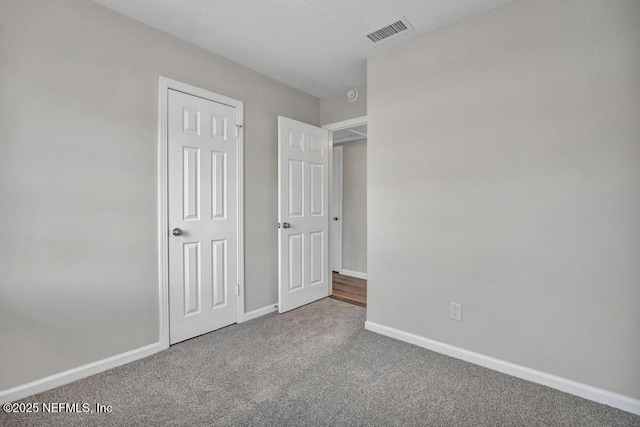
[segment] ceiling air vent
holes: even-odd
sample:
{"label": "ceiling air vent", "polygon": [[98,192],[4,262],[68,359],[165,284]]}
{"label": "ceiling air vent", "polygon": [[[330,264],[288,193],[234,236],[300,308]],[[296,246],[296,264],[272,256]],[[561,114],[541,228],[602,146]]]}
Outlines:
{"label": "ceiling air vent", "polygon": [[377,28],[363,35],[368,38],[371,42],[376,43],[395,37],[400,34],[413,30],[413,28],[409,22],[403,17],[402,17],[394,22],[393,22]]}

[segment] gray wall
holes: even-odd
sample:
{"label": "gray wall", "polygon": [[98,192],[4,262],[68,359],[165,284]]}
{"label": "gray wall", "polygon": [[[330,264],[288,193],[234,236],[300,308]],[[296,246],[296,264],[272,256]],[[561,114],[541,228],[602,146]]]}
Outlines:
{"label": "gray wall", "polygon": [[320,98],[320,104],[319,121],[320,125],[324,125],[367,115],[367,88],[364,84],[363,86],[356,87],[359,93],[358,98],[354,101],[348,101],[346,94],[346,90],[335,94]]}
{"label": "gray wall", "polygon": [[343,269],[364,273],[367,272],[367,168],[367,139],[350,141],[343,144],[343,224]]}
{"label": "gray wall", "polygon": [[246,311],[250,311],[277,302],[277,125],[277,114],[314,124],[318,122],[320,100],[87,1],[61,0],[0,1],[0,220],[4,228],[0,250],[0,388],[2,390],[158,341],[157,143],[158,75],[162,75],[245,101]]}
{"label": "gray wall", "polygon": [[[640,399],[640,261],[640,3],[636,0],[522,0],[399,47],[368,60],[368,157],[369,273],[368,320],[631,397]],[[462,323],[448,319],[449,302],[463,303]]]}

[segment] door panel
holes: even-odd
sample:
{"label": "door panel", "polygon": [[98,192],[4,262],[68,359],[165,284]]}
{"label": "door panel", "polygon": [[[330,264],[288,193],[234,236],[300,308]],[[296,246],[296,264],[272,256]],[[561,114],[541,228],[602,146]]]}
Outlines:
{"label": "door panel", "polygon": [[217,240],[212,242],[212,285],[213,303],[212,308],[226,305],[228,301],[227,298],[227,265],[226,266],[227,253],[226,248],[227,244],[226,240]]}
{"label": "door panel", "polygon": [[294,217],[302,217],[303,213],[304,195],[303,191],[304,187],[304,162],[297,160],[289,160],[289,186],[288,191],[289,205],[289,216]]}
{"label": "door panel", "polygon": [[313,232],[309,234],[311,238],[310,247],[311,252],[310,255],[310,286],[322,284],[324,277],[324,266],[326,265],[323,258],[324,254],[324,232]]}
{"label": "door panel", "polygon": [[183,279],[184,293],[184,312],[185,316],[195,314],[200,312],[200,298],[201,294],[200,281],[201,277],[200,258],[200,242],[183,243],[184,267],[183,266],[184,275]]}
{"label": "door panel", "polygon": [[289,290],[292,291],[304,288],[303,280],[304,270],[304,234],[289,234],[289,241],[288,249],[289,255]]}
{"label": "door panel", "polygon": [[311,198],[310,216],[322,216],[324,213],[324,194],[325,190],[324,165],[316,163],[311,163],[311,181],[310,185],[311,189]]}
{"label": "door panel", "polygon": [[328,295],[328,173],[329,168],[328,131],[314,126],[283,117],[279,117],[279,219],[281,226],[279,232],[279,312],[285,312],[324,297]]}
{"label": "door panel", "polygon": [[[168,91],[168,133],[169,277],[169,292],[170,340],[172,344],[237,322],[237,310],[236,303],[238,226],[237,205],[237,162],[238,148],[235,127],[237,123],[236,108],[173,90]],[[170,232],[176,228],[182,231],[182,235],[174,235]]]}
{"label": "door panel", "polygon": [[212,164],[211,182],[212,193],[211,200],[211,207],[212,219],[226,219],[226,157],[226,153],[217,151],[212,151],[211,166]]}
{"label": "door panel", "polygon": [[199,182],[200,149],[191,147],[183,147],[183,160],[182,179],[184,187],[183,190],[183,204],[184,220],[195,220],[199,219],[199,204],[200,200],[199,187]]}

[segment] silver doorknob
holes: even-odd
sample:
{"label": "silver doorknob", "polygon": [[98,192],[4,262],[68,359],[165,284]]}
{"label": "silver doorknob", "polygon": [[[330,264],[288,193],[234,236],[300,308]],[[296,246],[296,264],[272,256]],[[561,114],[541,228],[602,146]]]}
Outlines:
{"label": "silver doorknob", "polygon": [[283,228],[287,229],[291,227],[290,223],[286,222],[285,221],[282,225]]}
{"label": "silver doorknob", "polygon": [[339,218],[337,217],[333,217],[333,221],[338,221]]}
{"label": "silver doorknob", "polygon": [[179,228],[175,228],[172,230],[172,234],[175,236],[181,236],[183,233],[181,229]]}

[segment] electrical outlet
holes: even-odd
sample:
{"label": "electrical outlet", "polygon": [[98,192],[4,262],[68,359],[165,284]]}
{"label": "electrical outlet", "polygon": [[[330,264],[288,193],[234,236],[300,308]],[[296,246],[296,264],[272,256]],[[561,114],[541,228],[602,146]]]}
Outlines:
{"label": "electrical outlet", "polygon": [[454,320],[461,321],[462,313],[461,314],[462,309],[462,305],[458,303],[452,303],[454,302],[450,303],[450,318]]}

